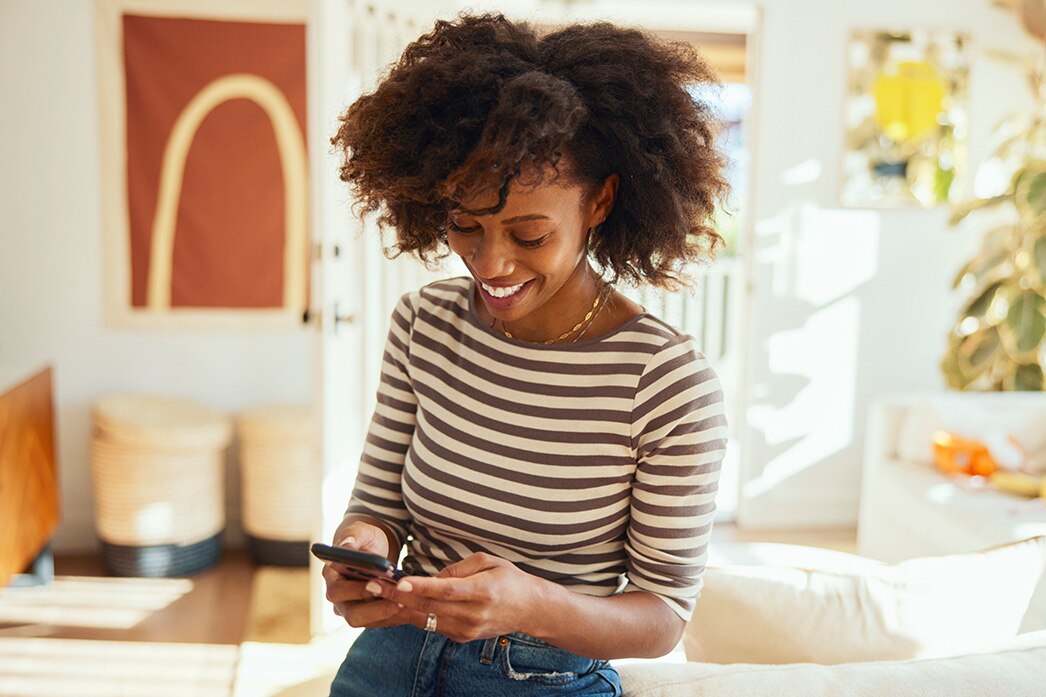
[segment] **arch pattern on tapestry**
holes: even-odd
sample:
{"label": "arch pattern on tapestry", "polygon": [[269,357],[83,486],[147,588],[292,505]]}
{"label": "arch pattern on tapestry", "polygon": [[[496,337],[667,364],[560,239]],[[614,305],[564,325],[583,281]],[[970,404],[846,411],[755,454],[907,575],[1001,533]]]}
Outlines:
{"label": "arch pattern on tapestry", "polygon": [[183,180],[190,147],[202,122],[219,105],[234,99],[248,99],[263,109],[273,127],[283,173],[285,205],[284,226],[285,231],[283,289],[283,308],[299,310],[306,304],[306,263],[308,244],[307,160],[304,139],[291,106],[284,95],[272,82],[256,75],[243,73],[226,75],[211,82],[198,92],[178,116],[164,150],[155,215],[153,219],[147,291],[147,307],[151,310],[170,309],[175,233]]}

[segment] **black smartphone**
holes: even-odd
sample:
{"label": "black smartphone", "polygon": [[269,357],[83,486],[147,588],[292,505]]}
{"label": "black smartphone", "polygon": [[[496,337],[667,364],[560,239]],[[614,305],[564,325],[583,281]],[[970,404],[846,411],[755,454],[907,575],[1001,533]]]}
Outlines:
{"label": "black smartphone", "polygon": [[311,544],[311,554],[322,560],[331,562],[336,565],[334,569],[344,576],[357,580],[383,579],[390,581],[395,581],[407,575],[386,558],[380,555],[368,552],[319,543]]}

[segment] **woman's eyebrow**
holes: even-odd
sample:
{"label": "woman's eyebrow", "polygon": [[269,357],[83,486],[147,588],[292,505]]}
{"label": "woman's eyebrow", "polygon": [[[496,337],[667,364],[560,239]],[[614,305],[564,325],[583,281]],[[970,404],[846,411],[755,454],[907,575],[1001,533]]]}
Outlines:
{"label": "woman's eyebrow", "polygon": [[550,218],[542,214],[533,213],[531,214],[526,214],[512,217],[502,220],[500,223],[504,225],[534,220],[549,220]]}

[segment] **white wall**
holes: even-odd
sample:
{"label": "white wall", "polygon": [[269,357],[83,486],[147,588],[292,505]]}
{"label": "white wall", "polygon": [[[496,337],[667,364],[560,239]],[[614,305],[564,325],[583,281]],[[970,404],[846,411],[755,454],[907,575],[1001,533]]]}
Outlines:
{"label": "white wall", "polygon": [[[305,401],[311,399],[314,361],[312,335],[304,331],[247,334],[132,331],[105,328],[102,318],[103,247],[99,205],[99,159],[92,7],[90,0],[0,1],[0,143],[0,365],[28,366],[51,362],[55,367],[58,454],[63,520],[55,539],[56,549],[88,549],[95,545],[88,459],[91,403],[110,392],[157,393],[190,397],[232,412],[245,407],[276,401]],[[235,544],[240,537],[235,453],[229,451],[228,541]]]}
{"label": "white wall", "polygon": [[[988,132],[1005,113],[1031,102],[1022,74],[985,56],[990,47],[1031,53],[1035,48],[1012,14],[993,8],[987,0],[648,0],[592,0],[570,4],[564,12],[596,18],[619,17],[680,27],[726,30],[745,7],[759,10],[757,60],[752,69],[757,106],[750,134],[754,150],[752,165],[751,311],[748,324],[745,394],[726,398],[741,408],[732,417],[743,422],[740,448],[742,489],[737,521],[747,527],[795,527],[809,525],[855,525],[867,405],[880,394],[945,387],[938,366],[960,299],[949,289],[953,276],[980,241],[976,233],[947,227],[947,210],[861,210],[840,208],[846,44],[851,30],[931,28],[964,31],[972,38],[970,89],[970,162],[976,164],[984,157]],[[479,1],[468,4],[524,18],[553,14],[541,0]],[[675,14],[664,9],[674,3]]]}
{"label": "white wall", "polygon": [[[748,483],[740,514],[750,527],[855,521],[864,420],[869,401],[883,393],[943,386],[937,365],[958,299],[949,292],[949,279],[976,243],[975,234],[947,229],[945,211],[864,211],[839,209],[845,41],[851,28],[944,27],[968,31],[974,40],[971,86],[971,162],[981,159],[987,130],[1007,109],[1028,101],[1021,76],[984,58],[985,47],[1031,47],[1013,18],[982,0],[847,0],[765,0],[758,66],[758,112],[753,131],[754,302],[748,337],[749,362],[743,466]],[[51,362],[56,366],[59,452],[64,521],[55,543],[61,549],[91,547],[93,531],[87,455],[90,403],[102,394],[123,390],[187,395],[230,410],[269,401],[310,398],[314,349],[308,333],[233,335],[115,331],[102,326],[102,267],[93,35],[90,0],[0,1],[0,223],[0,363]],[[717,6],[746,6],[742,1],[680,1],[680,12],[693,16]],[[499,3],[524,14],[534,2]],[[236,501],[230,500],[230,518],[237,518]]]}
{"label": "white wall", "polygon": [[[754,135],[754,300],[749,332],[747,437],[742,448],[744,489],[738,520],[749,527],[855,523],[866,412],[870,400],[889,392],[944,388],[938,365],[960,299],[949,290],[952,277],[980,240],[973,231],[948,228],[946,210],[849,210],[839,208],[845,73],[844,46],[851,29],[925,27],[963,30],[972,36],[970,95],[970,162],[977,163],[984,157],[987,133],[1004,113],[1031,102],[1020,74],[984,56],[988,47],[1032,50],[1013,16],[993,8],[987,0],[879,0],[875,2],[824,0],[766,0],[756,77],[759,103]],[[814,172],[804,183],[785,183],[792,177],[799,178],[801,164]]]}

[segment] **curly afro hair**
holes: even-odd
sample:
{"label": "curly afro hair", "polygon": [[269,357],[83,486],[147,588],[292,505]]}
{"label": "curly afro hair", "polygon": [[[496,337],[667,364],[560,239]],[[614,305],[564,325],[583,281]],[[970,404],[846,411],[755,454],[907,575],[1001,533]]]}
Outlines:
{"label": "curly afro hair", "polygon": [[479,192],[496,190],[499,204],[475,213],[494,213],[504,206],[510,183],[528,170],[551,171],[570,182],[598,187],[612,173],[620,176],[615,208],[589,239],[589,257],[615,280],[672,287],[685,278],[685,265],[712,257],[722,239],[712,226],[717,205],[730,191],[724,173],[725,159],[714,143],[720,122],[707,103],[694,99],[688,87],[720,84],[715,74],[690,44],[663,42],[643,32],[606,23],[573,25],[541,35],[527,24],[510,21],[500,14],[460,15],[456,21],[438,21],[432,31],[410,44],[374,91],[359,98],[345,112],[332,143],[344,156],[339,176],[353,188],[361,213],[378,212],[382,230],[395,229],[394,254],[409,252],[430,263],[446,255],[447,212]]}

